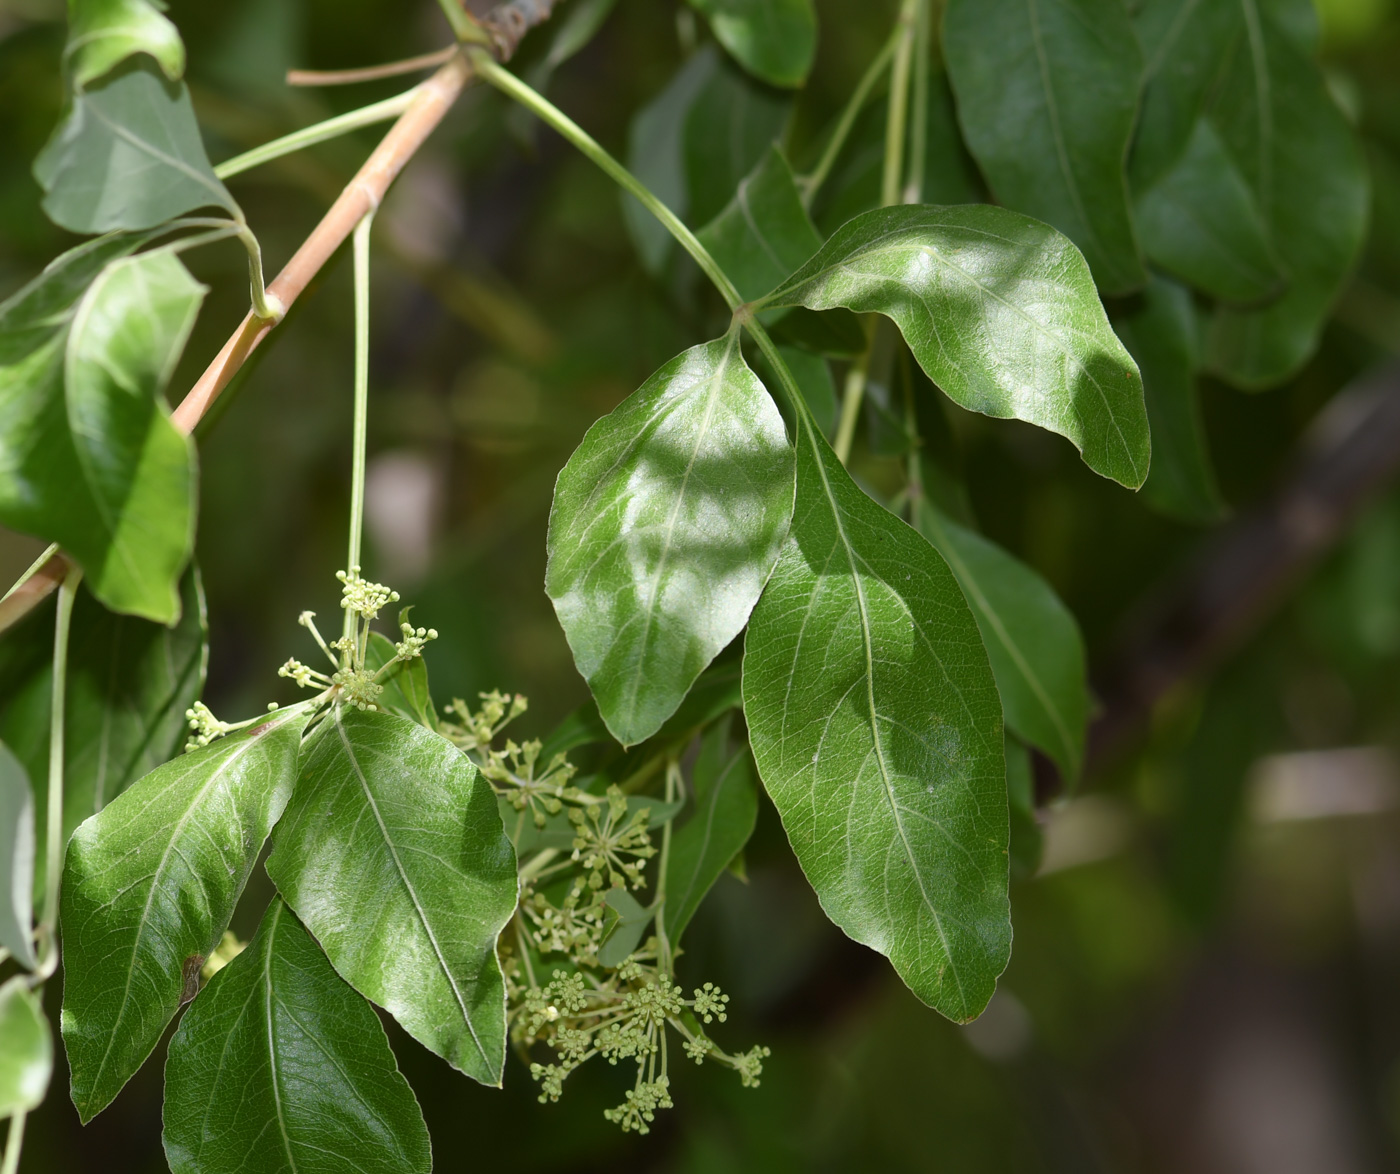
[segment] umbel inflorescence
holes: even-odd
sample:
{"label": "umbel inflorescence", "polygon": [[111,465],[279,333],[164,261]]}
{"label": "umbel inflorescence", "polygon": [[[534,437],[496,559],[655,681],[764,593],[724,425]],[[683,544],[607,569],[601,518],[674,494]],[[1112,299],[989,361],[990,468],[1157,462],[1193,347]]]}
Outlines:
{"label": "umbel inflorescence", "polygon": [[[506,831],[517,850],[520,884],[517,912],[497,948],[507,984],[510,1038],[540,1089],[540,1103],[558,1101],[567,1076],[592,1059],[635,1064],[635,1079],[623,1102],[604,1115],[623,1129],[647,1134],[657,1111],[671,1107],[669,1066],[673,1037],[684,1057],[700,1065],[708,1060],[737,1071],[745,1087],[758,1086],[768,1047],[729,1054],[712,1039],[705,1028],[726,1022],[729,997],[708,981],[687,996],[673,975],[680,943],[667,941],[660,929],[664,890],[645,908],[630,895],[665,877],[665,841],[680,804],[675,793],[683,786],[675,759],[667,767],[665,800],[626,792],[616,784],[599,791],[573,784],[577,770],[562,753],[543,761],[540,740],[517,743],[500,735],[529,705],[524,696],[484,692],[476,709],[456,698],[439,718],[432,710],[414,715],[460,749],[474,763],[500,800]],[[319,694],[310,704],[343,704],[370,711],[380,709],[386,681],[422,655],[437,630],[412,626],[402,611],[392,657],[375,666],[370,655],[372,625],[385,607],[400,600],[397,591],[361,578],[359,566],[338,573],[346,621],[342,637],[326,642],[309,610],[298,617],[330,662],[330,672],[317,670],[292,657],[277,674]],[[187,751],[261,719],[234,724],[221,721],[200,701],[186,713],[192,731]],[[663,850],[653,844],[652,831],[662,832]],[[533,1058],[543,1048],[545,1063]]]}

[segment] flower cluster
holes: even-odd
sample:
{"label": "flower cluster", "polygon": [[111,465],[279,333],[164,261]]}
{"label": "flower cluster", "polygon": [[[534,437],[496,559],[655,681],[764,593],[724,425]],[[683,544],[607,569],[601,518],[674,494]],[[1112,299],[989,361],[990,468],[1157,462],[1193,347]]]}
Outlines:
{"label": "flower cluster", "polygon": [[[504,728],[528,708],[525,698],[495,692],[483,694],[477,712],[455,699],[439,729],[472,758],[499,795],[521,815],[510,830],[520,852],[521,896],[512,934],[502,938],[500,954],[507,981],[511,1038],[539,1086],[541,1103],[559,1100],[567,1076],[596,1056],[611,1064],[635,1063],[636,1077],[623,1102],[604,1115],[625,1131],[648,1132],[657,1112],[671,1107],[668,1035],[678,1033],[685,1057],[702,1064],[707,1060],[735,1069],[746,1086],[757,1085],[767,1048],[729,1055],[704,1030],[727,1019],[728,996],[707,981],[687,998],[672,976],[676,947],[658,933],[641,941],[641,935],[662,905],[662,894],[645,910],[626,893],[647,888],[647,867],[659,854],[649,829],[659,801],[629,794],[616,784],[601,792],[572,785],[576,770],[561,753],[542,767],[540,742],[493,744]],[[674,760],[667,772],[667,801],[679,785],[679,769]],[[630,905],[631,935],[617,944],[626,920],[619,910]],[[557,964],[548,983],[538,983],[535,969]],[[551,1052],[547,1062],[529,1059],[539,1047]]]}

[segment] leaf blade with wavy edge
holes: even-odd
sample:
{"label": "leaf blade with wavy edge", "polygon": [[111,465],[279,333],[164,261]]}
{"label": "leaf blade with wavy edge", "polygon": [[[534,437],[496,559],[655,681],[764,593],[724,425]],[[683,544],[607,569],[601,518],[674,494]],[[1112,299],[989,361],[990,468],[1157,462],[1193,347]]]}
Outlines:
{"label": "leaf blade with wavy edge", "polygon": [[34,1109],[43,1102],[51,1076],[53,1052],[51,1031],[38,997],[31,991],[26,976],[16,975],[0,987],[0,1118]]}
{"label": "leaf blade with wavy edge", "polygon": [[798,859],[828,916],[851,937],[885,954],[915,995],[952,1019],[967,1020],[981,1013],[1009,956],[1008,823],[1000,701],[975,620],[947,566],[922,537],[864,495],[804,416],[798,450],[798,503],[789,539],[748,626],[743,673],[744,708],[759,774],[776,806]]}
{"label": "leaf blade with wavy edge", "polygon": [[70,4],[69,33],[64,55],[74,85],[80,89],[105,74],[126,58],[137,53],[146,53],[154,57],[170,81],[176,81],[182,76],[185,65],[184,46],[174,25],[158,10],[164,6],[143,0],[76,0]]}
{"label": "leaf blade with wavy edge", "polygon": [[274,898],[249,946],[217,974],[184,1017],[167,1053],[164,1149],[174,1174],[232,1174],[253,1169],[271,1174],[336,1174],[349,1168],[367,1174],[427,1174],[432,1164],[428,1133],[413,1092],[399,1070],[383,1028],[371,1007],[337,975],[321,950],[280,899]]}
{"label": "leaf blade with wavy edge", "polygon": [[0,947],[6,950],[25,968],[32,970],[38,965],[33,948],[33,883],[35,868],[34,802],[28,775],[20,761],[4,743],[0,741]]}
{"label": "leaf blade with wavy edge", "polygon": [[913,206],[879,209],[858,216],[840,228],[812,259],[759,304],[799,304],[818,310],[841,305],[860,312],[880,312],[895,320],[922,369],[956,402],[966,408],[999,418],[1018,418],[1060,434],[1077,445],[1091,469],[1135,489],[1147,478],[1150,442],[1140,376],[1130,356],[1112,332],[1083,258],[1071,242],[1049,226],[998,206],[974,205],[953,207]]}
{"label": "leaf blade with wavy edge", "polygon": [[213,171],[206,155],[186,86],[168,82],[154,69],[135,64],[75,95],[67,113],[34,163],[34,174],[44,192],[43,209],[56,224],[77,233],[101,233],[116,229],[147,229],[200,208],[218,207],[235,217],[240,215],[237,203]]}
{"label": "leaf blade with wavy edge", "polygon": [[1139,232],[1146,254],[1155,264],[1221,300],[1236,302],[1259,301],[1282,290],[1285,282],[1256,201],[1209,120],[1199,120],[1182,156],[1157,182],[1136,197]]}
{"label": "leaf blade with wavy edge", "polygon": [[626,746],[646,740],[672,715],[700,673],[742,629],[777,558],[792,512],[792,459],[782,419],[767,392],[743,361],[737,331],[690,349],[660,368],[624,403],[593,426],[559,475],[549,525],[546,587],[582,675],[587,680],[609,730]]}
{"label": "leaf blade with wavy edge", "polygon": [[776,146],[770,146],[754,169],[739,184],[732,201],[696,235],[745,300],[754,300],[783,281],[820,248],[822,242],[807,212],[788,163]]}
{"label": "leaf blade with wavy edge", "polygon": [[[159,251],[108,260],[69,309],[61,301],[104,251],[97,247],[75,250],[72,265],[54,267],[0,310],[0,351],[9,362],[0,372],[0,522],[61,543],[84,567],[88,586],[109,608],[171,624],[179,617],[178,579],[192,551],[195,485],[193,444],[172,423],[161,393],[185,344],[205,291],[171,252]],[[118,241],[112,249],[125,249],[131,241]]]}
{"label": "leaf blade with wavy edge", "polygon": [[1196,373],[1199,365],[1196,312],[1189,290],[1169,279],[1153,276],[1140,299],[1115,313],[1113,326],[1136,359],[1143,374],[1145,396],[1154,444],[1152,467],[1141,494],[1158,510],[1183,520],[1203,523],[1219,520],[1226,512],[1211,462],[1200,410]]}
{"label": "leaf blade with wavy edge", "polygon": [[666,899],[660,916],[673,950],[705,896],[750,838],[757,820],[758,800],[752,757],[747,747],[742,745],[731,753],[729,743],[730,720],[724,718],[705,733],[692,775],[695,810],[687,821],[672,831],[666,876]]}
{"label": "leaf blade with wavy edge", "polygon": [[514,913],[518,886],[514,853],[503,831],[494,793],[469,760],[447,741],[400,716],[335,707],[308,742],[294,799],[275,835],[266,869],[293,910],[324,948],[337,972],[363,995],[388,1010],[410,1034],[461,1071],[485,1084],[500,1084],[505,1046],[505,985],[495,953],[496,938]]}
{"label": "leaf blade with wavy edge", "polygon": [[82,823],[70,842],[63,880],[62,909],[65,973],[61,1026],[72,1074],[71,1097],[85,1123],[106,1107],[148,1056],[183,1000],[185,966],[196,956],[207,957],[219,941],[263,845],[292,793],[298,748],[309,714],[300,707],[270,715],[264,723],[176,759],[145,776],[97,815]]}
{"label": "leaf blade with wavy edge", "polygon": [[775,86],[794,87],[801,85],[812,67],[816,46],[817,20],[812,0],[689,0],[709,21],[717,40],[752,74]]}
{"label": "leaf blade with wavy edge", "polygon": [[980,535],[941,515],[929,501],[916,502],[915,525],[947,562],[976,618],[1000,693],[1007,729],[1044,751],[1056,762],[1069,786],[1074,784],[1082,767],[1089,701],[1084,648],[1077,622],[1052,589],[1035,571]]}
{"label": "leaf blade with wavy edge", "polygon": [[943,20],[945,57],[967,143],[1000,201],[1055,225],[1082,249],[1101,288],[1114,295],[1134,289],[1145,279],[1134,232],[1124,164],[1134,125],[1143,64],[1136,35],[1121,0],[950,0]]}

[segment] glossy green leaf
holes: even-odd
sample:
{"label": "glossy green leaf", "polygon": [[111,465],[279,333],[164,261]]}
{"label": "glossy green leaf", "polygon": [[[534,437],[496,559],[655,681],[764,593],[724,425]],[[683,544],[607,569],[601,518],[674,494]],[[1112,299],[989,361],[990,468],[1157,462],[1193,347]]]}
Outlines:
{"label": "glossy green leaf", "polygon": [[53,1055],[51,1031],[38,997],[30,990],[26,976],[16,975],[0,986],[0,1119],[36,1108],[44,1099],[51,1078]]}
{"label": "glossy green leaf", "polygon": [[760,163],[773,143],[781,138],[792,106],[791,96],[758,83],[723,60],[710,70],[686,114],[684,133],[684,162],[688,193],[689,222],[703,225],[720,213],[733,197],[741,181]]}
{"label": "glossy green leaf", "polygon": [[338,973],[363,995],[388,1010],[410,1034],[461,1071],[486,1084],[500,1084],[505,1047],[505,988],[495,949],[497,937],[515,910],[518,886],[514,853],[503,831],[494,793],[469,760],[446,740],[397,715],[336,708],[318,726],[303,753],[295,797],[275,835],[267,870],[290,906],[323,947]]}
{"label": "glossy green leaf", "polygon": [[266,838],[286,805],[295,778],[297,754],[308,713],[298,708],[269,716],[265,722],[174,760],[145,776],[75,832],[68,849],[61,896],[65,973],[61,1027],[72,1075],[71,1096],[84,1123],[106,1107],[149,1055],[184,999],[188,969],[197,970],[221,938]]}
{"label": "glossy green leaf", "polygon": [[625,745],[641,742],[662,727],[710,661],[742,630],[783,544],[792,511],[792,458],[781,416],[762,385],[744,363],[737,332],[691,349],[664,365],[631,397],[592,427],[558,478],[549,528],[546,585],[580,672],[588,682],[610,732]]}
{"label": "glossy green leaf", "polygon": [[58,263],[0,308],[0,352],[8,362],[0,370],[0,522],[60,543],[82,563],[90,589],[110,608],[169,624],[179,619],[178,580],[192,550],[194,518],[194,449],[172,423],[161,395],[185,344],[205,291],[171,252],[160,251],[109,260],[70,308],[59,295],[72,293],[73,278],[104,252],[97,241],[64,264]]}
{"label": "glossy green leaf", "polygon": [[234,216],[239,208],[208,162],[186,86],[168,81],[154,68],[135,64],[75,95],[65,116],[33,166],[35,175],[45,194],[43,209],[56,224],[77,233],[99,233],[117,229],[146,229],[198,209],[217,207]]}
{"label": "glossy green leaf", "polygon": [[605,901],[611,913],[610,924],[605,925],[605,938],[598,952],[598,962],[602,966],[611,968],[621,966],[637,948],[647,927],[652,922],[652,912],[641,905],[625,888],[613,888],[606,894]]}
{"label": "glossy green leaf", "polygon": [[382,1026],[372,1008],[337,975],[319,947],[281,900],[274,899],[250,945],[214,976],[183,1019],[170,1045],[165,1074],[164,1146],[173,1174],[338,1174],[350,1170],[366,1174],[426,1174],[433,1167],[428,1133],[412,1090],[399,1071]]}
{"label": "glossy green leaf", "polygon": [[1200,119],[1181,157],[1155,184],[1137,196],[1136,208],[1140,237],[1147,256],[1162,268],[1219,299],[1238,302],[1258,301],[1282,291],[1285,281],[1253,195],[1209,120]]}
{"label": "glossy green leaf", "polygon": [[895,320],[921,367],[953,400],[968,409],[1001,418],[1018,418],[1064,436],[1078,447],[1090,468],[1133,489],[1143,484],[1148,471],[1150,442],[1140,376],[1131,358],[1112,332],[1084,260],[1072,243],[1049,226],[1001,207],[975,205],[958,207],[909,206],[876,210],[855,218],[836,232],[815,256],[767,299],[774,304],[801,304],[818,310],[840,305],[859,312],[880,312]]}
{"label": "glossy green leaf", "polygon": [[[69,647],[65,737],[64,843],[83,820],[97,813],[135,781],[179,753],[187,736],[185,714],[202,690],[207,658],[205,603],[197,571],[192,565],[181,581],[181,619],[174,628],[108,612],[84,589],[79,590],[72,617]],[[36,783],[37,844],[35,902],[43,896],[47,778],[51,693],[53,609],[45,608],[29,623],[7,635],[0,647],[0,737],[9,741]]]}
{"label": "glossy green leaf", "polygon": [[944,54],[967,143],[1000,202],[1049,222],[1075,241],[1087,259],[1103,292],[1115,295],[1135,288],[1145,279],[1135,238],[1124,169],[1142,78],[1143,56],[1122,0],[948,0],[943,27]]}
{"label": "glossy green leaf", "polygon": [[[702,90],[719,67],[719,55],[709,46],[694,54],[670,82],[654,99],[637,112],[628,130],[627,167],[650,191],[683,220],[689,211],[689,192],[686,180],[685,129],[690,112]],[[667,229],[634,197],[629,194],[622,196],[625,223],[644,268],[653,275],[660,275],[675,245]]]}
{"label": "glossy green leaf", "polygon": [[32,900],[35,858],[34,802],[28,775],[23,765],[4,743],[0,741],[0,946],[26,968],[32,970],[38,965],[33,949],[32,922]]}
{"label": "glossy green leaf", "polygon": [[65,61],[74,85],[81,89],[105,74],[122,61],[136,53],[146,53],[155,58],[168,78],[175,82],[183,75],[185,64],[184,46],[174,25],[160,11],[165,5],[144,0],[71,0],[69,7],[69,36],[65,51]]}
{"label": "glossy green leaf", "polygon": [[1008,833],[1000,700],[974,618],[948,566],[921,536],[865,496],[805,419],[798,448],[797,503],[790,537],[748,626],[743,675],[744,708],[757,769],[782,819],[794,851],[828,916],[850,936],[886,955],[914,994],[952,1019],[968,1020],[982,1011],[1009,956]]}
{"label": "glossy green leaf", "polygon": [[808,215],[788,163],[776,146],[770,146],[756,167],[739,184],[733,198],[722,212],[696,235],[719,264],[745,300],[755,300],[782,282],[820,248],[821,240]]}
{"label": "glossy green leaf", "polygon": [[1210,458],[1200,410],[1196,373],[1199,362],[1196,313],[1189,291],[1168,279],[1153,276],[1143,294],[1114,315],[1114,327],[1140,366],[1153,441],[1152,469],[1141,493],[1159,511],[1188,521],[1209,522],[1220,519],[1225,511]]}
{"label": "glossy green leaf", "polygon": [[747,70],[768,83],[778,86],[793,87],[801,85],[812,67],[816,48],[817,20],[812,0],[690,0],[691,4],[708,18],[717,39]]}
{"label": "glossy green leaf", "polygon": [[1316,348],[1324,322],[1356,258],[1366,232],[1369,184],[1366,165],[1356,134],[1334,102],[1319,68],[1298,48],[1291,35],[1272,20],[1269,7],[1256,9],[1254,0],[1239,0],[1246,13],[1247,37],[1236,44],[1222,78],[1211,116],[1255,194],[1288,278],[1287,290],[1276,301],[1255,309],[1219,308],[1207,336],[1208,368],[1241,387],[1258,389],[1278,383],[1299,369]]}
{"label": "glossy green leaf", "polygon": [[748,841],[756,823],[758,804],[752,757],[746,746],[730,747],[730,722],[727,718],[713,725],[704,735],[692,774],[694,810],[685,823],[673,828],[667,864],[662,921],[670,944],[675,947],[706,894]]}
{"label": "glossy green leaf", "polygon": [[[400,663],[381,681],[383,691],[375,702],[379,707],[419,723],[432,731],[437,729],[437,713],[429,691],[427,667],[421,656]],[[366,653],[366,668],[377,670],[392,660],[396,654],[394,643],[379,632],[371,632]]]}
{"label": "glossy green leaf", "polygon": [[1057,764],[1068,785],[1074,785],[1082,768],[1089,703],[1084,646],[1077,622],[1047,582],[1034,570],[982,536],[940,514],[930,502],[921,499],[916,506],[916,526],[948,562],[975,616],[998,685],[1007,729],[1044,751]]}

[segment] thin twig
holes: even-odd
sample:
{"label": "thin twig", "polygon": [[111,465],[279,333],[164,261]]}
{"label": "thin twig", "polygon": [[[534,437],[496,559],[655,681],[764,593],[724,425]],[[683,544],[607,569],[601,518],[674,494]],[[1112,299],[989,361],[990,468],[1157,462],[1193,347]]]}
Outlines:
{"label": "thin twig", "polygon": [[385,79],[440,66],[447,63],[459,50],[455,44],[434,52],[394,62],[355,69],[325,71],[303,70],[289,70],[286,75],[286,84],[290,86],[337,86]]}

